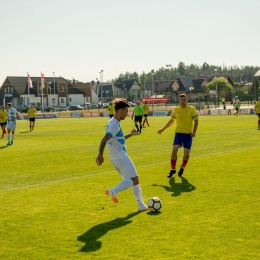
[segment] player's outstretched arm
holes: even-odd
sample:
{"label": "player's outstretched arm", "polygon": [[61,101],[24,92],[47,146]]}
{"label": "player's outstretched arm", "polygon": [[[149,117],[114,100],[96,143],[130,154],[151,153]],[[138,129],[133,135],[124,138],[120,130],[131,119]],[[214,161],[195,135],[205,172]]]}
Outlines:
{"label": "player's outstretched arm", "polygon": [[174,122],[176,120],[170,119],[168,122],[162,129],[158,130],[158,132],[156,133],[160,134],[165,130],[171,126]]}
{"label": "player's outstretched arm", "polygon": [[130,133],[125,135],[125,137],[124,135],[125,139],[127,139],[132,136],[136,133],[136,129],[132,129]]}

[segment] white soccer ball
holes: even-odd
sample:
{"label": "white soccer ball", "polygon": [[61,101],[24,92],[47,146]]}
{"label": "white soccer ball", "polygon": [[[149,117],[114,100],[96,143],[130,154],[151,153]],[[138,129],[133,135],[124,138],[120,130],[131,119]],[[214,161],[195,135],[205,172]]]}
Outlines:
{"label": "white soccer ball", "polygon": [[148,207],[150,210],[155,212],[160,210],[162,207],[162,201],[157,197],[153,197],[149,199],[148,203]]}

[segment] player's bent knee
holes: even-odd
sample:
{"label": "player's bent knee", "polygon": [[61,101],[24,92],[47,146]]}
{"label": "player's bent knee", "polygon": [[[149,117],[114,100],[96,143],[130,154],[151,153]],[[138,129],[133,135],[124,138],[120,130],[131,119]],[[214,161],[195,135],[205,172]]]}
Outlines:
{"label": "player's bent knee", "polygon": [[133,186],[138,185],[139,184],[139,180],[138,176],[135,177],[130,179],[133,181]]}

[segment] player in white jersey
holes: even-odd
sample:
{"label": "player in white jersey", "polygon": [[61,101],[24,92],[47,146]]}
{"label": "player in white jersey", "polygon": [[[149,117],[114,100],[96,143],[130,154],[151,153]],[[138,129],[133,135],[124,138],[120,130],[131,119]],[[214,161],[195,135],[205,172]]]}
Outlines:
{"label": "player in white jersey", "polygon": [[132,187],[133,193],[135,197],[138,204],[138,211],[143,211],[148,209],[147,205],[143,202],[142,193],[136,169],[132,161],[129,157],[126,152],[125,140],[132,136],[137,132],[134,128],[129,134],[124,135],[120,125],[120,121],[125,119],[128,113],[128,109],[129,105],[127,100],[122,98],[118,98],[113,101],[115,108],[115,113],[114,117],[110,119],[107,125],[106,132],[105,136],[102,139],[99,148],[99,153],[96,159],[96,163],[100,166],[104,161],[103,152],[107,143],[109,157],[112,164],[116,169],[121,176],[123,180],[113,188],[106,190],[105,194],[110,195],[112,200],[116,203],[118,203],[117,193]]}
{"label": "player in white jersey", "polygon": [[[7,105],[8,116],[7,123],[8,137],[8,141],[7,145],[9,146],[13,144],[15,130],[16,128],[16,120],[19,115],[16,109],[12,107],[12,105],[13,104],[9,103]],[[12,138],[10,141],[10,134],[12,130]]]}

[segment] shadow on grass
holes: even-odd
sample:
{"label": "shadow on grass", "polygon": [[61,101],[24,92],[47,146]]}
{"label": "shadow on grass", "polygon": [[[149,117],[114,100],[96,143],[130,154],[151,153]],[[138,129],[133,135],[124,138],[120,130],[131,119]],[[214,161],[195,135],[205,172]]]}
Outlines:
{"label": "shadow on grass", "polygon": [[4,148],[8,147],[6,144],[5,146],[1,146],[0,149],[4,149]]}
{"label": "shadow on grass", "polygon": [[146,215],[152,216],[156,216],[161,214],[161,212],[159,211],[154,211],[156,212],[150,211],[146,213],[148,214]]}
{"label": "shadow on grass", "polygon": [[182,183],[176,183],[176,179],[175,178],[171,178],[169,181],[170,186],[166,186],[162,185],[153,184],[153,186],[159,186],[165,188],[165,190],[169,192],[173,192],[172,196],[180,196],[182,193],[187,192],[191,192],[197,188],[190,183],[189,183],[187,179],[183,177],[180,177],[182,181],[180,182]]}
{"label": "shadow on grass", "polygon": [[123,218],[117,218],[113,220],[103,223],[97,225],[91,228],[83,234],[79,236],[77,240],[82,242],[86,244],[78,251],[83,252],[89,252],[96,251],[100,249],[103,243],[97,240],[99,239],[111,230],[118,228],[120,228],[129,224],[133,221],[129,219],[135,216],[141,212],[136,212],[130,214]]}
{"label": "shadow on grass", "polygon": [[25,131],[23,132],[18,132],[21,133],[28,133],[32,131]]}

